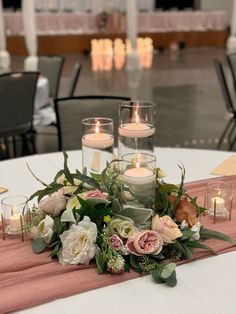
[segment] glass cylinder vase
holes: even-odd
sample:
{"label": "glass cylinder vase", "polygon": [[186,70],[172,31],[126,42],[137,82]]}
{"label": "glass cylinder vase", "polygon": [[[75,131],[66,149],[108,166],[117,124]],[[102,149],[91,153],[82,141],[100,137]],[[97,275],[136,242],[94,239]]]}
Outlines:
{"label": "glass cylinder vase", "polygon": [[155,156],[143,153],[131,153],[122,156],[122,197],[125,204],[131,204],[138,207],[153,208],[155,200],[156,176],[156,160]]}
{"label": "glass cylinder vase", "polygon": [[82,142],[82,161],[83,173],[89,175],[92,173],[100,174],[107,165],[107,163],[113,161],[113,148],[114,144],[113,127],[113,120],[108,118],[89,118],[82,120],[82,127],[83,131]]}
{"label": "glass cylinder vase", "polygon": [[153,114],[155,105],[151,102],[141,101],[136,100],[134,101],[126,101],[120,103],[119,114],[119,139],[118,143],[119,157],[126,154],[131,153],[147,153],[152,154],[154,151],[154,140],[155,130]]}

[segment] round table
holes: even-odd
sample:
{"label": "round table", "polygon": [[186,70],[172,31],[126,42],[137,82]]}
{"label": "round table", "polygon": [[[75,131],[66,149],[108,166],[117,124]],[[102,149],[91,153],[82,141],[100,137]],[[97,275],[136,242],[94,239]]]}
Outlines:
{"label": "round table", "polygon": [[[21,311],[18,313],[82,313],[95,313],[108,314],[132,313],[141,314],[145,313],[185,314],[189,313],[226,314],[235,314],[234,294],[236,289],[236,266],[236,251],[214,257],[178,266],[177,272],[178,284],[174,289],[163,285],[155,285],[149,276],[146,276],[62,299]],[[50,182],[58,170],[63,168],[63,153],[52,153],[16,159],[0,162],[0,182],[2,186],[6,187],[10,190],[1,196],[1,198],[11,194],[20,194],[29,195],[41,186],[29,172],[26,166],[26,161],[34,173],[45,182]],[[156,153],[158,164],[167,175],[166,181],[179,183],[181,174],[177,164],[183,163],[186,169],[186,182],[214,177],[209,172],[230,156],[233,152],[226,152],[188,149],[156,148]],[[68,152],[69,156],[68,164],[71,170],[81,167],[81,151]]]}

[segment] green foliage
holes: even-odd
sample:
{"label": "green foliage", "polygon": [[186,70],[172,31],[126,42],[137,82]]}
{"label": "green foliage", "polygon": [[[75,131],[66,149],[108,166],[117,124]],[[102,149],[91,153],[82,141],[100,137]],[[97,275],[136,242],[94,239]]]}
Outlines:
{"label": "green foliage", "polygon": [[34,253],[41,253],[46,249],[47,245],[44,239],[42,238],[35,238],[32,243],[32,249]]}
{"label": "green foliage", "polygon": [[233,245],[236,245],[236,241],[230,237],[220,232],[204,228],[203,226],[200,230],[200,235],[201,239],[211,239],[211,238],[228,242]]}
{"label": "green foliage", "polygon": [[107,271],[107,260],[106,255],[102,252],[98,252],[95,257],[96,262],[97,270],[99,274],[104,273],[108,272]]}
{"label": "green foliage", "polygon": [[176,269],[176,265],[174,263],[170,263],[166,265],[161,265],[152,271],[151,274],[154,281],[155,282],[159,284],[166,283],[168,286],[173,287],[177,284],[176,274],[175,267]]}
{"label": "green foliage", "polygon": [[97,224],[98,228],[100,228],[100,230],[103,226],[103,220],[104,216],[111,215],[112,211],[112,209],[105,204],[101,203],[99,203],[94,206],[92,206],[88,201],[81,199],[83,198],[78,197],[81,207],[78,209],[73,210],[80,215],[81,220],[85,217],[83,216],[88,216],[91,220],[92,221]]}

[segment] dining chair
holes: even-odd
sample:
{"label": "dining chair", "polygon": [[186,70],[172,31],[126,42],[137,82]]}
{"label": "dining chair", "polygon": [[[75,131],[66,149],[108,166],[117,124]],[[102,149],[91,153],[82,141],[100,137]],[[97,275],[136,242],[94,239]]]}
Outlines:
{"label": "dining chair", "polygon": [[79,77],[81,72],[82,66],[77,62],[76,62],[73,68],[72,73],[69,80],[68,88],[67,92],[66,97],[73,97]]}
{"label": "dining chair", "polygon": [[65,59],[63,56],[39,56],[38,63],[38,71],[49,80],[49,97],[53,99],[58,97],[60,79],[61,77],[63,66]]}
{"label": "dining chair", "polygon": [[1,144],[5,149],[7,158],[11,157],[9,148],[11,141],[13,145],[13,156],[17,158],[16,140],[20,138],[22,143],[22,154],[25,155],[32,153],[36,153],[35,138],[35,134],[33,126],[34,100],[39,72],[12,72],[0,75],[0,132]]}
{"label": "dining chair", "polygon": [[[69,98],[63,98],[55,100],[55,108],[57,120],[58,134],[58,145],[59,151],[64,150],[73,150],[81,148],[82,130],[82,120],[89,117],[103,117],[112,118],[114,121],[114,125],[115,135],[117,135],[118,125],[118,118],[119,103],[123,101],[127,101],[132,100],[128,97],[115,96],[99,95],[88,95],[86,96],[81,96]],[[117,139],[117,136],[114,137]],[[117,145],[117,142],[114,143]]]}
{"label": "dining chair", "polygon": [[236,53],[231,53],[233,54],[229,54],[226,56],[229,67],[232,75],[234,87],[234,88],[236,92]]}
{"label": "dining chair", "polygon": [[236,109],[234,106],[230,93],[226,79],[223,67],[220,61],[216,60],[214,60],[214,64],[221,90],[227,112],[230,114],[230,118],[224,129],[217,145],[217,147],[219,150],[225,138],[226,139],[227,139],[229,143],[228,150],[232,150],[236,140],[236,135],[234,135],[234,131],[236,130]]}

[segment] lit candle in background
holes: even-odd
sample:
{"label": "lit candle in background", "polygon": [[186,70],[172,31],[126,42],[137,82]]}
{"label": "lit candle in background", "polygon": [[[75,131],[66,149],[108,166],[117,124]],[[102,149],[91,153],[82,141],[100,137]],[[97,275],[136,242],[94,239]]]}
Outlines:
{"label": "lit candle in background", "polygon": [[148,137],[154,135],[155,131],[155,129],[153,126],[146,123],[142,123],[140,122],[140,118],[138,112],[139,104],[138,102],[134,112],[134,122],[123,124],[119,127],[119,135],[126,137],[137,138],[143,138]]}
{"label": "lit candle in background", "polygon": [[220,214],[220,213],[224,212],[225,206],[225,202],[224,198],[221,197],[221,191],[218,191],[218,195],[212,198],[211,201],[211,206],[213,210],[216,209],[216,213]]}
{"label": "lit candle in background", "polygon": [[83,136],[82,141],[82,145],[83,145],[90,148],[99,149],[108,148],[114,145],[114,139],[113,135],[105,133],[101,133],[100,130],[100,123],[98,120],[97,122],[94,133],[90,133]]}
{"label": "lit candle in background", "polygon": [[21,232],[21,221],[20,219],[21,215],[18,211],[17,213],[17,209],[16,205],[13,205],[11,209],[11,216],[9,218],[8,227],[8,231],[11,232]]}

